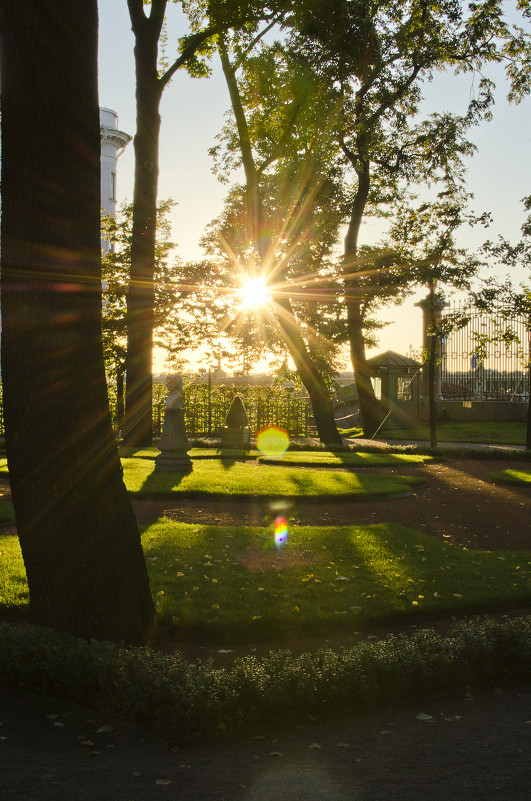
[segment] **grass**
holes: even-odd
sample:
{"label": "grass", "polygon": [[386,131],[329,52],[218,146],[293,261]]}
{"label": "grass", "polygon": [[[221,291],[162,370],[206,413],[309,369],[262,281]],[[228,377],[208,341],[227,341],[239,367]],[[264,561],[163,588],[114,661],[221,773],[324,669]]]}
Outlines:
{"label": "grass", "polygon": [[[455,442],[518,445],[524,445],[526,437],[526,423],[519,422],[498,421],[494,423],[490,422],[442,422],[437,424],[437,438],[439,442]],[[385,439],[416,440],[430,440],[429,427],[424,426],[415,428],[399,429],[387,429],[380,431],[379,436]]]}
{"label": "grass", "polygon": [[327,452],[314,452],[288,451],[280,457],[275,459],[263,457],[259,457],[259,462],[289,465],[328,466],[370,467],[374,466],[421,465],[433,459],[433,457],[424,455],[397,453],[379,453],[355,451],[337,453]]}
{"label": "grass", "polygon": [[[193,447],[187,452],[192,460],[204,459],[249,460],[255,460],[261,453],[257,450],[240,450],[236,449],[208,448]],[[120,447],[119,451],[121,458],[134,458],[155,459],[160,453],[157,447],[145,448],[130,448]]]}
{"label": "grass", "polygon": [[181,493],[196,495],[218,495],[277,497],[290,498],[303,496],[307,498],[332,496],[351,500],[374,496],[383,496],[404,493],[425,482],[421,478],[404,476],[359,475],[331,470],[311,471],[304,468],[249,464],[237,461],[203,460],[196,462],[191,473],[174,472],[170,473],[156,472],[154,464],[147,459],[137,458],[123,458],[122,462],[126,487],[133,495],[151,497],[156,496],[165,497]]}
{"label": "grass", "polygon": [[472,552],[390,523],[359,527],[292,527],[288,544],[276,549],[272,529],[195,526],[163,520],[147,529],[143,538],[153,593],[161,617],[178,625],[179,632],[208,632],[216,636],[259,637],[287,637],[319,630],[365,627],[414,615],[444,616],[511,603],[531,602],[531,552]]}
{"label": "grass", "polygon": [[500,483],[527,487],[531,487],[531,471],[507,469],[502,471],[494,472],[490,474],[490,478],[496,483]]}
{"label": "grass", "polygon": [[2,617],[22,616],[26,612],[29,601],[29,594],[24,566],[18,537],[13,535],[2,535],[0,539],[0,608],[2,612]]}
{"label": "grass", "polygon": [[[350,632],[392,621],[478,612],[510,604],[531,603],[531,552],[477,552],[465,550],[394,524],[342,527],[291,527],[287,544],[276,549],[272,528],[228,527],[183,524],[164,519],[144,530],[143,542],[152,590],[162,627],[174,627],[175,640],[207,636],[218,641],[295,638],[300,635],[343,630]],[[24,569],[17,538],[3,536],[0,581],[1,606],[7,611],[24,613],[28,600]]]}
{"label": "grass", "polygon": [[8,523],[15,519],[15,515],[13,506],[10,501],[0,500],[0,524]]}

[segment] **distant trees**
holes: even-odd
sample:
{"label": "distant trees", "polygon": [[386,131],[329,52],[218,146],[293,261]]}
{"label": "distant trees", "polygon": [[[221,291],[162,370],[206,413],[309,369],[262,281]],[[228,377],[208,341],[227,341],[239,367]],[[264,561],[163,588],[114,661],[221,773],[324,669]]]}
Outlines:
{"label": "distant trees", "polygon": [[360,234],[362,223],[367,216],[386,217],[388,204],[395,201],[410,186],[443,185],[444,191],[462,181],[463,157],[471,154],[473,147],[466,139],[467,129],[487,115],[492,99],[490,82],[480,74],[476,96],[471,99],[467,113],[463,117],[439,112],[422,118],[422,83],[431,79],[437,69],[452,68],[459,71],[478,71],[487,61],[501,61],[502,55],[500,45],[507,33],[500,2],[477,2],[468,9],[450,0],[439,3],[416,0],[401,2],[383,0],[372,5],[338,0],[331,6],[317,0],[306,16],[302,13],[295,41],[322,80],[327,82],[337,98],[338,108],[336,138],[345,160],[346,179],[351,181],[351,200],[343,259],[343,278],[351,356],[366,434],[372,434],[378,424],[375,399],[366,365],[364,332],[367,312],[380,294],[379,284],[383,284],[383,294],[389,296],[391,288],[382,270],[376,270],[372,279],[368,262],[360,259]]}
{"label": "distant trees", "polygon": [[[423,116],[422,82],[430,80],[437,69],[478,72],[483,64],[505,58],[505,44],[511,39],[499,2],[479,2],[468,10],[449,1],[437,4],[419,0],[400,2],[385,0],[376,4],[316,0],[297,4],[283,22],[285,34],[280,42],[258,44],[258,54],[252,55],[260,36],[232,37],[233,55],[229,54],[225,38],[220,38],[220,50],[226,76],[230,76],[234,122],[222,131],[222,148],[217,149],[218,163],[224,171],[241,164],[245,172],[250,220],[254,218],[254,239],[261,226],[269,238],[261,235],[260,246],[265,254],[273,241],[267,216],[260,222],[260,191],[289,174],[301,176],[304,163],[308,174],[327,185],[330,222],[324,238],[338,231],[338,212],[346,226],[342,263],[331,264],[330,251],[322,250],[320,268],[316,257],[305,274],[324,287],[343,305],[336,314],[337,325],[346,327],[366,434],[372,435],[379,424],[379,412],[366,363],[365,344],[377,324],[373,315],[379,302],[399,299],[411,288],[412,272],[405,269],[399,252],[363,244],[360,231],[365,218],[392,219],[396,206],[415,201],[415,191],[428,189],[436,201],[460,201],[463,194],[464,160],[475,151],[467,136],[471,127],[489,116],[493,84],[481,74],[465,115],[438,112]],[[310,218],[314,196],[308,183],[304,188],[304,215]],[[284,290],[297,296],[286,273]],[[315,192],[316,202],[323,203],[322,193]],[[291,207],[285,206],[286,217],[290,219]]]}
{"label": "distant trees", "polygon": [[[30,620],[79,636],[144,644],[154,613],[138,528],[124,484],[108,408],[101,332],[100,206],[100,144],[97,81],[97,0],[3,0],[0,6],[0,65],[2,80],[2,240],[1,263],[2,364],[7,454],[17,525],[30,591]],[[59,136],[56,121],[63,120]]]}
{"label": "distant trees", "polygon": [[[234,122],[224,133],[226,148],[219,161],[222,176],[226,174],[224,167],[243,166],[245,185],[232,188],[225,212],[209,232],[210,248],[217,236],[219,254],[227,274],[238,265],[242,283],[245,277],[263,281],[272,299],[267,311],[267,330],[291,357],[310,397],[319,436],[323,442],[340,445],[341,439],[335,423],[331,399],[323,369],[333,345],[325,346],[322,331],[329,316],[320,302],[318,275],[326,273],[325,261],[336,238],[340,216],[330,212],[341,191],[334,179],[334,165],[327,162],[327,139],[320,135],[327,124],[316,117],[315,86],[302,64],[290,58],[280,43],[264,48],[256,58],[246,56],[260,35],[249,29],[244,35],[218,36],[219,53],[230,96]],[[244,76],[237,77],[241,67]]]}
{"label": "distant trees", "polygon": [[[124,203],[116,215],[102,215],[102,235],[111,245],[110,250],[102,255],[103,301],[103,333],[104,355],[108,375],[116,382],[117,428],[122,429],[124,424],[125,410],[124,389],[125,385],[127,329],[127,309],[126,302],[131,270],[133,204]],[[168,216],[175,203],[171,199],[157,202],[157,211],[154,256],[154,337],[153,344],[169,351],[171,344],[180,351],[193,344],[190,328],[181,324],[176,309],[180,295],[179,276],[175,261],[170,259],[175,246],[171,239],[171,226]]]}
{"label": "distant trees", "polygon": [[135,43],[135,55],[137,122],[134,140],[135,164],[133,227],[131,249],[131,273],[127,298],[126,413],[124,439],[129,445],[152,444],[152,368],[154,313],[154,258],[159,157],[160,114],[159,109],[162,93],[177,70],[185,65],[192,75],[207,75],[208,69],[200,58],[212,52],[214,35],[232,26],[243,25],[248,19],[267,18],[289,3],[279,0],[260,2],[228,0],[190,0],[181,3],[190,20],[190,33],[180,39],[179,54],[171,64],[165,63],[160,71],[160,48],[167,0],[152,0],[148,8],[143,0],[127,0]]}

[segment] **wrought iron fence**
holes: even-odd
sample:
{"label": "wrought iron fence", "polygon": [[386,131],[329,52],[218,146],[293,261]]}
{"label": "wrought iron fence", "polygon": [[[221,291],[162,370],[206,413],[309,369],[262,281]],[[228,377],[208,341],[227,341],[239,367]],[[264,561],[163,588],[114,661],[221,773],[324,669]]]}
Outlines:
{"label": "wrought iron fence", "polygon": [[[216,436],[224,424],[233,399],[237,394],[241,396],[247,414],[249,426],[252,435],[269,426],[276,426],[286,431],[291,437],[310,437],[316,435],[315,423],[309,398],[298,396],[294,391],[280,387],[266,387],[225,385],[191,384],[185,388],[185,402],[184,406],[186,430],[189,436]],[[155,439],[161,435],[164,418],[164,399],[162,397],[153,404],[153,431]]]}
{"label": "wrought iron fence", "polygon": [[528,370],[530,359],[530,320],[523,316],[511,315],[507,309],[499,307],[488,312],[469,305],[457,303],[447,308],[441,327],[448,332],[441,338],[441,395],[446,400],[484,400],[527,401],[529,394]]}

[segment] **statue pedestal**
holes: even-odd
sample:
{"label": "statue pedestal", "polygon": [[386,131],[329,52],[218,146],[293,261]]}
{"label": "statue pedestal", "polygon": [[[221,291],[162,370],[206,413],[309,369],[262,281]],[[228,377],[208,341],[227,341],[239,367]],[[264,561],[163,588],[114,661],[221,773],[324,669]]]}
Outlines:
{"label": "statue pedestal", "polygon": [[221,444],[223,448],[246,449],[250,449],[250,432],[247,415],[241,397],[237,394],[233,399],[225,421],[225,425],[221,429]]}
{"label": "statue pedestal", "polygon": [[165,415],[162,435],[157,446],[161,453],[155,458],[155,471],[191,471],[193,467],[192,461],[188,455],[189,443],[186,435],[184,419],[184,410],[181,408],[165,409]]}
{"label": "statue pedestal", "polygon": [[249,427],[237,427],[223,426],[221,429],[221,444],[223,448],[244,449],[248,449],[250,446],[250,431]]}

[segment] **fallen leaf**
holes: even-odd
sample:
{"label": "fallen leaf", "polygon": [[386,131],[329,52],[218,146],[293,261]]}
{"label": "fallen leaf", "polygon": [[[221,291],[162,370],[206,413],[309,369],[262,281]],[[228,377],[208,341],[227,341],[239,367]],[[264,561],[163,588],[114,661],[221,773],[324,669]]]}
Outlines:
{"label": "fallen leaf", "polygon": [[308,749],[316,750],[321,749],[321,747],[318,743],[314,742],[308,746]]}
{"label": "fallen leaf", "polygon": [[427,721],[429,720],[433,720],[433,716],[425,713],[419,713],[416,717],[418,720]]}
{"label": "fallen leaf", "polygon": [[224,654],[233,653],[234,651],[234,649],[219,649],[218,652],[220,654]]}
{"label": "fallen leaf", "polygon": [[336,747],[341,748],[348,748],[350,747],[350,743],[342,742],[340,742],[336,744]]}
{"label": "fallen leaf", "polygon": [[171,782],[171,780],[165,779],[160,779],[153,782],[157,785],[169,785]]}
{"label": "fallen leaf", "polygon": [[96,731],[96,733],[109,733],[113,731],[114,730],[112,726],[106,725],[101,725]]}
{"label": "fallen leaf", "polygon": [[276,756],[280,757],[284,755],[280,752],[276,751],[273,751],[268,754],[271,756]]}

